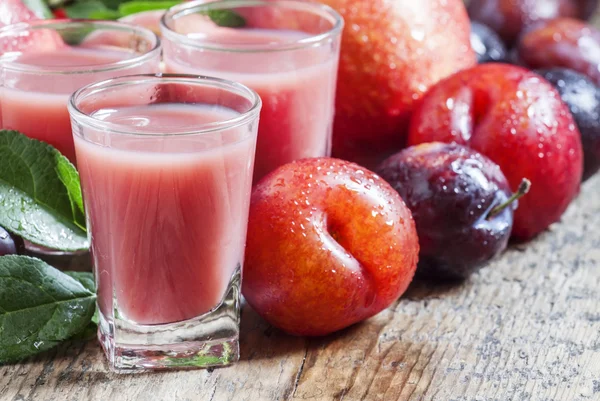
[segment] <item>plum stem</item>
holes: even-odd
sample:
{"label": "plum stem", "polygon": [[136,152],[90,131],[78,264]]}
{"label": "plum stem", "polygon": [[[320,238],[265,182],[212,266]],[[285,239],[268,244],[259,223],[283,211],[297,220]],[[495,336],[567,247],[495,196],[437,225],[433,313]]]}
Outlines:
{"label": "plum stem", "polygon": [[494,217],[499,214],[505,209],[519,199],[528,193],[531,187],[531,181],[526,178],[523,178],[516,192],[505,202],[492,209],[488,216],[488,220]]}

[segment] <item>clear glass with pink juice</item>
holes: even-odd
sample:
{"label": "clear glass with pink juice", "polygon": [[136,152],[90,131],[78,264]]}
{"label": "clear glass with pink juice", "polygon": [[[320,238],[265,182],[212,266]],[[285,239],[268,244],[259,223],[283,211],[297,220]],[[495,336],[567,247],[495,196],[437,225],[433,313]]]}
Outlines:
{"label": "clear glass with pink juice", "polygon": [[69,97],[74,91],[90,83],[118,76],[159,72],[160,54],[160,41],[155,33],[147,29],[123,23],[104,21],[90,21],[48,20],[17,24],[0,29],[0,128],[20,131],[30,137],[49,143],[75,163],[75,154],[67,105]]}
{"label": "clear glass with pink juice", "polygon": [[255,182],[281,165],[297,159],[330,155],[330,148],[341,31],[344,21],[334,10],[322,4],[293,0],[222,0],[209,2],[200,1],[180,4],[167,11],[161,22],[165,67],[167,72],[198,74],[219,77],[243,83],[258,92],[263,102],[254,174]]}
{"label": "clear glass with pink juice", "polygon": [[121,77],[88,86],[74,93],[69,105],[73,127],[73,133],[91,241],[91,250],[97,286],[100,315],[99,337],[112,367],[117,370],[129,370],[226,365],[236,361],[239,355],[238,341],[240,289],[258,121],[261,104],[257,94],[243,85],[214,78],[199,78],[183,75]]}

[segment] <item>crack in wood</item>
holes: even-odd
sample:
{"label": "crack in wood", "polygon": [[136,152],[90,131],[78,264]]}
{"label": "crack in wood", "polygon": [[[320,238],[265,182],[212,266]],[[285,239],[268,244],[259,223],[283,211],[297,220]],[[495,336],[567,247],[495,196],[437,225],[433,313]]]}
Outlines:
{"label": "crack in wood", "polygon": [[[338,401],[342,401],[346,394],[351,391],[354,386],[359,373],[366,362],[370,354],[377,348],[377,354],[381,353],[380,343],[382,333],[389,325],[393,320],[395,314],[391,313],[384,323],[382,323],[377,331],[377,335],[373,337],[363,355],[363,360],[361,365],[353,369],[347,385],[336,397],[340,396]],[[382,362],[377,368],[376,372],[371,379],[367,390],[367,394],[369,389],[376,377],[376,374],[383,365],[383,362],[392,347],[391,345],[386,351],[384,356],[380,358]],[[398,305],[397,301],[394,312]]]}
{"label": "crack in wood", "polygon": [[216,393],[217,388],[216,381],[215,383],[215,387],[214,385],[212,393],[208,401],[213,401],[214,398]]}
{"label": "crack in wood", "polygon": [[366,389],[366,392],[364,396],[368,395],[372,387],[373,383],[377,378],[377,375],[383,365],[383,363],[385,360],[387,356],[391,351],[393,347],[393,345],[392,345],[388,347],[381,359],[381,363],[377,366],[376,370],[372,376],[372,377]]}
{"label": "crack in wood", "polygon": [[300,367],[296,375],[291,393],[292,398],[295,397],[296,392],[299,385],[300,379],[303,372],[306,361],[308,354],[309,348],[309,344],[307,344],[305,348],[305,350]]}
{"label": "crack in wood", "polygon": [[[423,355],[423,350],[426,346],[426,344],[421,344],[418,355],[414,363],[411,367],[409,371],[405,382],[403,383],[402,388],[404,391],[406,383],[407,384],[413,384],[410,381],[412,373],[415,369],[419,363],[422,353]],[[410,393],[406,399],[410,399],[414,393],[417,388],[416,383],[415,383]]]}

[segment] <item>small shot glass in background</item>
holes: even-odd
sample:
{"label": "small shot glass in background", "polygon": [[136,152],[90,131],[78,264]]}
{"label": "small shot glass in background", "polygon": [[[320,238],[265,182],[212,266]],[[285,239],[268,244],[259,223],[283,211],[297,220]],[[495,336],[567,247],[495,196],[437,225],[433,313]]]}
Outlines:
{"label": "small shot glass in background", "polygon": [[343,19],[336,11],[322,4],[295,0],[255,0],[249,1],[221,0],[212,2],[200,1],[183,3],[168,10],[161,22],[165,71],[169,72],[214,76],[243,83],[258,92],[263,102],[254,175],[254,182],[280,166],[297,159],[330,155],[336,81]]}
{"label": "small shot glass in background", "polygon": [[9,50],[0,55],[0,126],[5,129],[17,130],[32,138],[50,143],[75,164],[75,154],[67,105],[69,97],[74,91],[90,83],[124,75],[154,73],[159,72],[160,54],[160,41],[156,34],[144,28],[118,22],[100,21],[42,20],[8,26],[0,29],[0,43],[16,43]]}

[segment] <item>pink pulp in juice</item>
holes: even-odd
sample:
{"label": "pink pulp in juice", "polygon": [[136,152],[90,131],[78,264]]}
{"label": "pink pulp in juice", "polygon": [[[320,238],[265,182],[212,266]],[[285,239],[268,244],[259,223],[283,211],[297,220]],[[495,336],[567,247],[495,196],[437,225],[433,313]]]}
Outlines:
{"label": "pink pulp in juice", "polygon": [[[56,148],[73,162],[75,162],[75,153],[71,131],[71,126],[67,103],[72,92],[96,80],[94,74],[74,73],[69,76],[67,84],[65,78],[59,78],[55,75],[27,73],[26,75],[15,72],[4,73],[4,82],[0,90],[0,128],[17,130],[32,138],[47,142]],[[93,69],[99,66],[113,63],[133,57],[135,53],[113,50],[85,48],[64,47],[50,51],[24,53],[13,62],[23,65],[38,67],[42,73],[44,68],[77,67]],[[142,71],[128,71],[131,74]]]}
{"label": "pink pulp in juice", "polygon": [[[142,141],[127,134],[110,136],[110,149],[75,136],[75,143],[85,202],[92,238],[92,251],[98,283],[99,304],[104,316],[112,316],[116,307],[122,316],[139,324],[161,324],[189,319],[210,311],[222,301],[235,268],[242,265],[247,224],[255,139],[246,133],[247,126],[230,129],[242,140],[224,146],[221,138],[196,135],[186,137],[145,137]],[[174,129],[197,126],[207,122],[222,121],[238,115],[235,111],[217,106],[166,105],[162,104],[99,110],[92,115],[107,121],[141,127],[150,126],[155,130],[164,128],[166,133]]]}
{"label": "pink pulp in juice", "polygon": [[[253,89],[260,95],[262,102],[254,174],[255,183],[267,174],[282,165],[297,159],[329,155],[334,106],[335,87],[337,74],[337,60],[333,57],[323,57],[324,52],[330,52],[329,48],[313,49],[309,48],[300,50],[248,53],[244,55],[243,62],[233,61],[231,52],[199,52],[182,55],[176,60],[169,56],[169,51],[165,51],[166,72],[209,75],[243,83]],[[202,25],[203,33],[187,34],[191,38],[210,38],[211,42],[234,44],[278,44],[308,37],[307,33],[287,30],[218,28]],[[198,30],[199,22],[194,20],[190,30]],[[165,50],[170,45],[165,42]]]}

